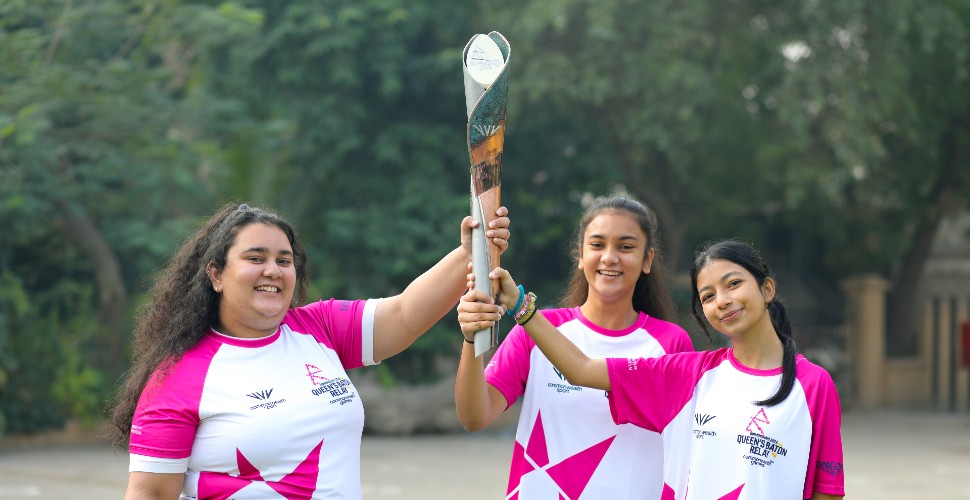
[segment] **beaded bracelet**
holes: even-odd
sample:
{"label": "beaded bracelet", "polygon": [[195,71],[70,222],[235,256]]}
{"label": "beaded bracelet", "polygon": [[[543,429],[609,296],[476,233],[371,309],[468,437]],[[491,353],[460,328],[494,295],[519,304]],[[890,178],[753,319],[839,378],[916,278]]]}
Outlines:
{"label": "beaded bracelet", "polygon": [[517,309],[513,317],[518,321],[518,319],[524,316],[528,311],[533,302],[534,295],[524,294],[524,298],[523,303],[520,308]]}
{"label": "beaded bracelet", "polygon": [[515,316],[516,324],[523,325],[529,321],[535,315],[536,309],[536,297],[534,293],[530,292],[527,295],[526,304],[522,308]]}
{"label": "beaded bracelet", "polygon": [[519,326],[523,326],[528,322],[535,316],[536,310],[534,307],[529,315],[517,322]]}
{"label": "beaded bracelet", "polygon": [[522,284],[518,285],[519,295],[518,301],[514,307],[507,310],[506,314],[513,317],[522,305],[525,295],[524,288]]}

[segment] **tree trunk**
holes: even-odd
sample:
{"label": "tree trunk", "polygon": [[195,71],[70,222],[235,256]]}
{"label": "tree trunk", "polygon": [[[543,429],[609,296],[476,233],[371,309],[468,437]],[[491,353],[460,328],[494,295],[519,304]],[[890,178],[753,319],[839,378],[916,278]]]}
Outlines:
{"label": "tree trunk", "polygon": [[888,355],[916,355],[918,347],[918,321],[920,317],[918,300],[918,289],[942,218],[957,207],[964,179],[960,171],[960,153],[957,138],[957,131],[954,127],[944,133],[941,139],[941,171],[929,196],[929,205],[911,240],[911,244],[905,254],[900,271],[893,281],[892,289],[889,295],[889,316],[887,326],[887,340],[886,347]]}
{"label": "tree trunk", "polygon": [[91,219],[80,209],[67,201],[57,200],[57,204],[63,216],[59,222],[68,239],[84,252],[92,264],[97,286],[100,322],[106,329],[94,338],[96,343],[93,353],[94,366],[102,370],[111,379],[120,374],[124,367],[124,357],[126,341],[127,315],[127,303],[128,299],[118,256]]}

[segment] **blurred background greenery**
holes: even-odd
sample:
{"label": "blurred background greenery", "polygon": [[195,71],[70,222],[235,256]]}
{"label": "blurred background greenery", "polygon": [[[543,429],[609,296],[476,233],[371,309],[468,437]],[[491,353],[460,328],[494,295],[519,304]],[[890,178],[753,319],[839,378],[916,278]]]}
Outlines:
{"label": "blurred background greenery", "polygon": [[[276,208],[298,226],[310,252],[314,298],[365,298],[392,295],[458,243],[458,222],[468,211],[468,173],[460,52],[472,34],[499,30],[512,44],[511,83],[502,198],[513,214],[513,238],[504,262],[551,307],[572,267],[568,254],[577,218],[592,196],[625,191],[656,209],[683,324],[694,333],[683,276],[693,247],[713,237],[741,237],[762,246],[780,275],[780,292],[791,296],[794,322],[803,346],[824,343],[843,322],[839,280],[858,273],[877,273],[892,281],[886,349],[902,356],[915,350],[914,304],[917,285],[942,219],[966,210],[970,189],[970,0],[680,0],[503,0],[452,2],[420,0],[3,0],[0,4],[0,432],[28,433],[62,426],[65,420],[97,421],[127,362],[130,324],[156,270],[205,216],[228,199]],[[454,374],[438,360],[457,360],[455,319],[448,316],[410,350],[376,368],[385,384],[423,383]]]}

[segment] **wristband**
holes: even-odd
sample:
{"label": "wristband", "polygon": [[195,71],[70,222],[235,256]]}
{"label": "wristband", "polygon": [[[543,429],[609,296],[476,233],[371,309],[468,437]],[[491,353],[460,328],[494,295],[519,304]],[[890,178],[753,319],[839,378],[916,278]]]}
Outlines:
{"label": "wristband", "polygon": [[525,295],[524,288],[522,284],[518,285],[519,295],[518,301],[514,307],[506,311],[507,315],[514,317],[516,313],[522,305]]}
{"label": "wristband", "polygon": [[470,340],[466,337],[463,334],[464,341],[465,343],[474,344],[474,340]]}

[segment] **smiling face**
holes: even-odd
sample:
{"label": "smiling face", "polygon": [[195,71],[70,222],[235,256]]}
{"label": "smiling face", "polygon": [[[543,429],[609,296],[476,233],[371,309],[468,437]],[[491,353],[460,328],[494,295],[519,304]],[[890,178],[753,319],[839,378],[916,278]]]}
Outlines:
{"label": "smiling face", "polygon": [[209,272],[214,290],[219,294],[219,324],[216,329],[227,335],[245,338],[256,338],[274,334],[291,304],[297,279],[293,250],[285,233],[276,226],[254,222],[240,229],[232,245],[227,251],[225,267],[220,270],[210,263]]}
{"label": "smiling face", "polygon": [[774,281],[767,277],[760,286],[755,277],[743,267],[731,261],[722,259],[711,259],[697,273],[696,282],[698,297],[706,318],[717,331],[730,337],[736,337],[761,329],[773,329],[766,305],[773,300],[775,291]]}
{"label": "smiling face", "polygon": [[597,299],[605,303],[619,302],[631,303],[636,283],[642,273],[649,273],[654,258],[654,250],[648,247],[647,237],[633,217],[621,211],[607,211],[599,214],[588,224],[585,230],[578,265],[583,271],[589,286],[588,299]]}

